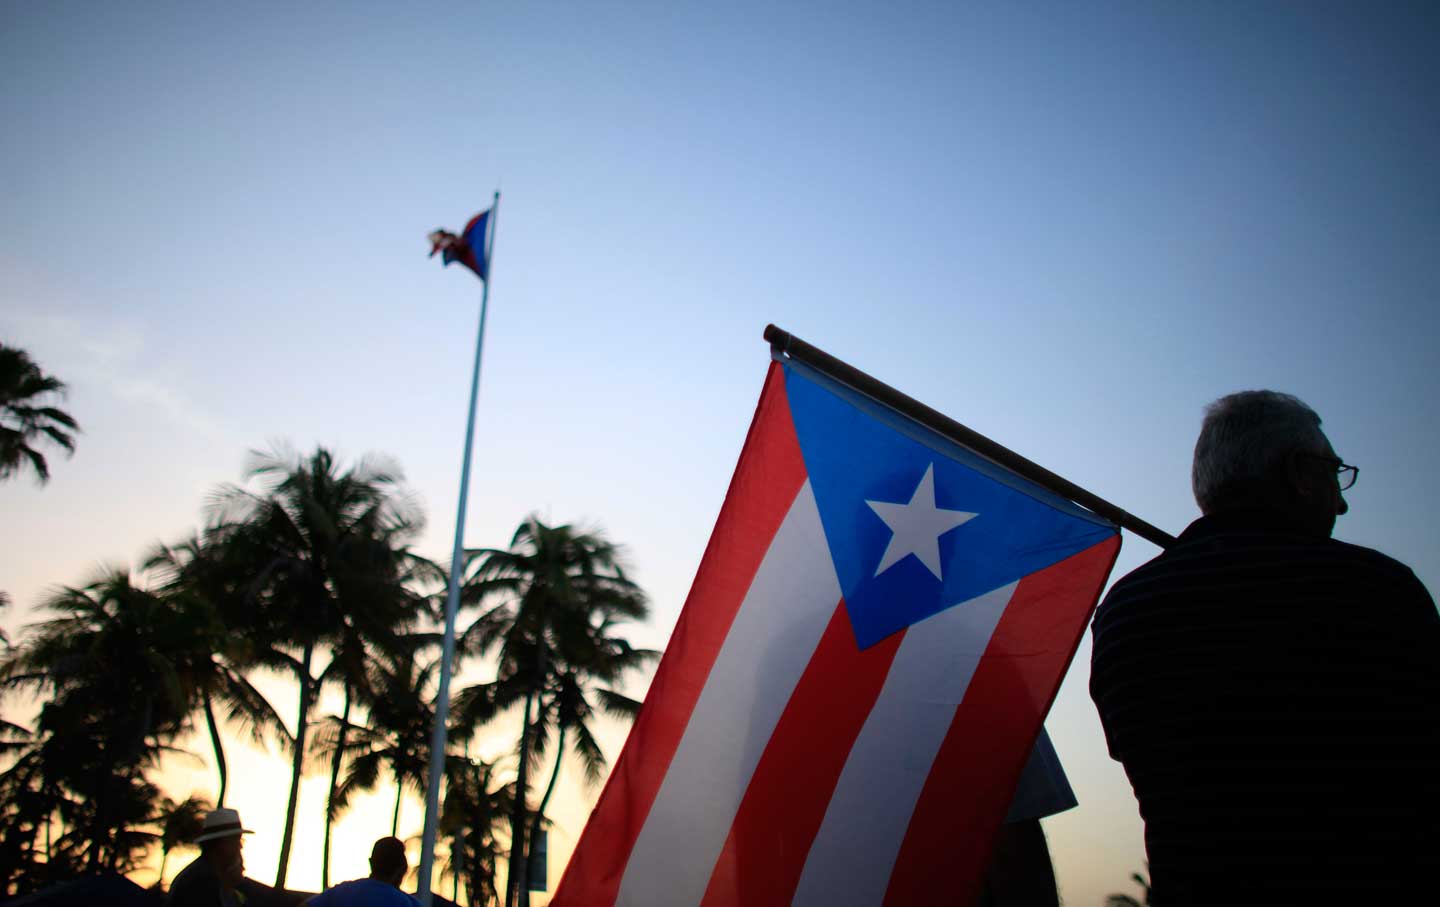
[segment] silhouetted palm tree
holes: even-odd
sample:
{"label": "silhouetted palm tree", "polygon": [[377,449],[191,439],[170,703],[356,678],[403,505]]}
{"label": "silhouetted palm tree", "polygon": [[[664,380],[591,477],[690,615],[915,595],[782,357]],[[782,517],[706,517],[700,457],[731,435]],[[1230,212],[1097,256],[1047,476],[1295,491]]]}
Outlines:
{"label": "silhouetted palm tree", "polygon": [[49,829],[49,818],[55,811],[55,804],[44,797],[38,769],[34,736],[26,727],[10,722],[0,722],[0,753],[12,761],[0,777],[0,898],[28,893],[48,884],[48,855],[42,848],[41,835]]}
{"label": "silhouetted palm tree", "polygon": [[[471,907],[491,907],[498,899],[497,872],[505,849],[497,833],[505,827],[512,813],[515,787],[514,782],[499,784],[496,764],[453,754],[446,763],[446,791],[438,826],[438,836],[449,842],[449,856],[444,869],[456,886],[463,880]],[[454,891],[451,900],[458,900],[458,891]]]}
{"label": "silhouetted palm tree", "polygon": [[[57,809],[56,798],[49,796],[39,761],[39,752],[34,735],[28,727],[6,720],[0,720],[0,756],[9,763],[0,777],[0,899],[31,893],[51,883],[50,870],[54,867],[48,842],[52,817]],[[9,637],[0,629],[0,675],[8,680],[9,672],[20,670]],[[11,604],[8,595],[0,592],[0,610]],[[3,693],[12,686],[7,682]]]}
{"label": "silhouetted palm tree", "polygon": [[[549,737],[548,732],[552,727],[556,735],[555,756],[549,780],[531,821],[527,839],[532,839],[543,818],[556,786],[562,761],[567,749],[579,759],[588,783],[594,786],[603,778],[606,762],[591,725],[598,711],[625,721],[632,721],[638,713],[641,703],[612,689],[594,687],[593,682],[614,682],[619,678],[618,659],[604,665],[604,674],[592,674],[587,669],[571,667],[558,671],[553,679],[553,686],[542,699],[545,704],[536,724],[533,749],[537,762],[544,757]],[[658,652],[632,652],[636,657],[624,661],[638,668],[642,661],[658,656]],[[605,640],[628,646],[623,640]]]}
{"label": "silhouetted palm tree", "polygon": [[47,459],[34,445],[47,440],[68,452],[73,452],[77,423],[69,414],[47,402],[52,398],[63,395],[66,386],[60,380],[45,374],[25,351],[0,343],[0,479],[9,478],[28,465],[41,483],[48,481],[49,473]]}
{"label": "silhouetted palm tree", "polygon": [[154,836],[138,827],[148,823],[158,791],[144,777],[184,725],[189,708],[179,668],[197,626],[209,618],[204,609],[137,587],[125,570],[113,570],[83,587],[65,587],[45,601],[44,608],[60,615],[37,625],[0,669],[5,688],[35,688],[52,694],[41,710],[35,742],[13,767],[41,800],[62,811],[65,829],[57,847],[81,855],[88,869],[130,869]]}
{"label": "silhouetted palm tree", "polygon": [[[322,853],[322,889],[328,887],[333,822],[344,807],[337,799],[340,772],[348,747],[352,710],[356,704],[372,705],[377,700],[377,692],[372,683],[373,667],[379,660],[399,658],[439,639],[433,634],[415,634],[406,632],[423,610],[417,606],[430,599],[423,596],[416,601],[416,612],[403,616],[386,608],[378,615],[352,611],[346,614],[339,638],[332,646],[331,662],[321,676],[320,683],[340,683],[343,695],[342,714],[330,721],[325,747],[330,756],[330,778],[325,810],[325,829]],[[443,571],[426,559],[411,554],[406,561],[407,577],[404,581],[411,590],[419,590],[445,582]],[[399,625],[386,625],[383,621],[404,619]]]}
{"label": "silhouetted palm tree", "polygon": [[166,866],[170,852],[176,848],[188,846],[202,831],[205,814],[211,809],[210,804],[202,798],[192,796],[178,803],[166,797],[162,799],[157,818],[161,830],[159,839],[162,855],[157,887],[163,886]]}
{"label": "silhouetted palm tree", "polygon": [[[30,731],[25,727],[0,718],[0,756],[10,755],[27,745],[30,739]],[[9,663],[13,657],[13,648],[7,634],[0,627],[0,664]],[[0,612],[9,607],[10,601],[8,594],[0,591]]]}
{"label": "silhouetted palm tree", "polygon": [[338,678],[342,685],[343,695],[342,715],[330,717],[331,727],[321,741],[321,750],[329,754],[331,767],[325,811],[321,874],[321,889],[329,888],[329,876],[333,825],[342,808],[337,799],[340,772],[349,743],[348,737],[352,725],[352,712],[357,699],[368,701],[370,697],[368,671],[369,663],[368,642],[357,633],[347,633],[334,645],[331,662],[320,678],[320,683]]}
{"label": "silhouetted palm tree", "polygon": [[[350,736],[343,746],[349,767],[333,798],[335,814],[345,809],[356,792],[375,789],[382,769],[388,770],[397,785],[391,835],[398,835],[401,806],[406,789],[422,791],[428,777],[430,737],[434,720],[434,709],[429,690],[438,662],[421,666],[413,649],[398,653],[371,666],[367,707],[369,722],[364,725],[349,725]],[[344,722],[332,720],[325,736],[332,750],[338,746],[338,731],[346,728]]]}
{"label": "silhouetted palm tree", "polygon": [[1131,877],[1142,889],[1143,900],[1137,899],[1129,895],[1121,893],[1112,893],[1106,897],[1106,907],[1148,907],[1151,903],[1151,894],[1150,883],[1146,876],[1140,873],[1132,873]]}
{"label": "silhouetted palm tree", "polygon": [[366,458],[350,470],[341,468],[330,451],[320,448],[305,458],[284,450],[254,454],[248,473],[253,489],[237,485],[221,488],[213,501],[214,538],[246,565],[242,572],[257,616],[252,626],[256,641],[255,662],[294,675],[299,687],[290,790],[275,886],[284,888],[311,711],[324,671],[315,671],[315,653],[342,640],[349,616],[362,614],[379,626],[399,626],[414,617],[420,597],[407,586],[408,542],[418,534],[423,522],[419,511],[402,492],[400,470],[388,461]]}
{"label": "silhouetted palm tree", "polygon": [[263,743],[268,735],[286,745],[292,741],[282,719],[261,692],[250,683],[244,672],[253,659],[249,606],[236,580],[236,565],[226,562],[227,550],[197,534],[176,545],[158,545],[146,560],[146,568],[158,574],[168,595],[194,602],[196,607],[208,608],[209,619],[195,629],[190,650],[181,656],[181,679],[193,705],[204,715],[218,774],[217,806],[224,806],[228,784],[227,760],[215,711],[217,705],[224,707],[224,722],[247,732],[255,743]]}
{"label": "silhouetted palm tree", "polygon": [[649,611],[644,593],[625,575],[621,550],[598,533],[580,532],[567,525],[549,527],[533,515],[518,527],[508,550],[487,549],[471,552],[473,568],[465,583],[467,602],[500,601],[481,614],[462,639],[466,651],[498,649],[497,680],[461,691],[456,698],[457,723],[463,730],[480,726],[501,710],[524,703],[516,796],[512,815],[510,867],[506,904],[529,898],[524,882],[525,820],[529,770],[544,753],[552,730],[557,737],[556,764],[536,821],[553,789],[569,734],[570,750],[580,757],[590,780],[599,778],[606,762],[587,724],[596,711],[589,698],[593,695],[599,708],[621,717],[632,715],[639,705],[616,691],[594,686],[615,683],[626,673],[650,662],[658,653],[635,649],[613,632],[621,622],[644,620]]}

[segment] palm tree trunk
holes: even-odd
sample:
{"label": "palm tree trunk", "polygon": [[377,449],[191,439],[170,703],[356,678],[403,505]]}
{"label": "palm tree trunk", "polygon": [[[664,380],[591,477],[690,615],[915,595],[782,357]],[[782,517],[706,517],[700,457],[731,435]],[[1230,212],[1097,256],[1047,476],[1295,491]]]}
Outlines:
{"label": "palm tree trunk", "polygon": [[397,786],[397,791],[396,802],[392,822],[392,836],[398,837],[398,824],[400,816],[402,799],[403,799],[403,784],[398,776],[396,777]]}
{"label": "palm tree trunk", "polygon": [[292,780],[287,807],[286,818],[274,887],[278,889],[284,889],[288,866],[288,861],[293,838],[294,825],[303,761],[312,678],[310,674],[313,652],[313,643],[305,643],[299,679],[300,692],[292,771]]}
{"label": "palm tree trunk", "polygon": [[511,819],[511,842],[505,907],[514,907],[517,890],[524,885],[524,838],[526,803],[526,796],[528,788],[528,756],[531,722],[531,710],[536,694],[533,689],[526,696],[519,752],[519,764],[515,795]]}
{"label": "palm tree trunk", "polygon": [[203,705],[213,749],[215,754],[217,770],[219,778],[219,791],[216,804],[217,808],[224,806],[228,780],[226,760],[221,739],[213,712],[211,697],[208,689],[203,692]]}
{"label": "palm tree trunk", "polygon": [[543,706],[543,694],[548,654],[542,632],[536,638],[536,671],[531,690],[527,693],[520,745],[517,786],[511,824],[511,848],[507,886],[506,907],[514,907],[517,891],[525,890],[526,880],[525,816],[528,787],[528,760],[531,732],[531,710],[532,702],[536,707],[536,724]]}
{"label": "palm tree trunk", "polygon": [[344,685],[344,702],[338,739],[332,761],[331,774],[326,806],[325,825],[322,861],[322,891],[329,888],[329,874],[333,819],[333,803],[336,793],[340,768],[348,730],[348,720],[352,707],[352,686],[347,681]]}
{"label": "palm tree trunk", "polygon": [[157,885],[163,884],[166,866],[168,861],[168,857],[169,849],[165,847],[162,851],[162,861],[160,865],[157,881]]}
{"label": "palm tree trunk", "polygon": [[[563,723],[557,722],[558,726],[555,763],[551,776],[539,805],[531,820],[530,827],[527,840],[533,843],[556,785],[564,750],[566,727]],[[525,889],[520,894],[520,907],[529,907],[529,893],[527,884]],[[528,882],[529,857],[527,853],[527,882]]]}

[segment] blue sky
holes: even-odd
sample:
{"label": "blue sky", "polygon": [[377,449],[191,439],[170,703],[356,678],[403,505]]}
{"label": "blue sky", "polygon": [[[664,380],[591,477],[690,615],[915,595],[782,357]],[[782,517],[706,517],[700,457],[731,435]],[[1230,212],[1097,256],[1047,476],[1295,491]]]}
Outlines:
{"label": "blue sky", "polygon": [[[12,631],[50,585],[82,581],[98,562],[123,563],[197,525],[208,489],[239,477],[246,450],[279,439],[396,456],[432,518],[422,549],[448,556],[479,283],[425,258],[428,230],[459,227],[502,189],[468,543],[502,545],[525,513],[599,524],[626,546],[656,608],[641,641],[664,645],[717,512],[768,362],[760,331],[772,321],[1174,533],[1197,514],[1188,489],[1189,454],[1204,403],[1231,390],[1267,386],[1295,393],[1319,410],[1338,452],[1362,471],[1336,535],[1392,553],[1440,588],[1436,342],[1440,337],[1440,65],[1440,11],[1423,3],[539,4],[4,4],[0,10],[0,333],[71,384],[69,406],[86,431],[44,490],[20,480],[0,487],[0,584],[20,606],[2,620]],[[1122,771],[1107,759],[1086,691],[1085,644],[1049,720],[1082,806],[1047,823],[1067,903],[1096,904],[1143,863],[1140,826]],[[283,801],[283,771],[257,755],[247,802]],[[579,832],[587,796],[577,783],[554,852]],[[277,843],[254,836],[252,874],[268,879]],[[1119,573],[1154,555],[1149,543],[1127,536]],[[297,861],[293,883],[319,880]]]}

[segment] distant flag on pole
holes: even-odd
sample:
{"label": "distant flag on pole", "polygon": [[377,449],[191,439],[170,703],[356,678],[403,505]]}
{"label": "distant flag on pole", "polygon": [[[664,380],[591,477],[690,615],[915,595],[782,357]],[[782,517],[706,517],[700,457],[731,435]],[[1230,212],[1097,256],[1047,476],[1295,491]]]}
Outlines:
{"label": "distant flag on pole", "polygon": [[555,894],[553,907],[765,907],[769,905],[908,905],[972,902],[1014,787],[1120,548],[1119,530],[1109,522],[797,361],[773,362],[721,513],[650,692]]}
{"label": "distant flag on pole", "polygon": [[491,210],[487,209],[471,219],[459,236],[439,228],[427,236],[432,245],[430,257],[440,252],[445,266],[457,261],[476,273],[482,280],[488,279],[488,258],[487,229],[489,225]]}

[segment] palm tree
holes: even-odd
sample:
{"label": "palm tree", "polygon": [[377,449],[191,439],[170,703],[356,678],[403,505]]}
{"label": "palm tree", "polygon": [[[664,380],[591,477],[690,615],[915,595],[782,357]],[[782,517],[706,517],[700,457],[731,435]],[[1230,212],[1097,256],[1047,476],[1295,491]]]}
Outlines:
{"label": "palm tree", "polygon": [[29,893],[47,884],[48,856],[41,848],[40,836],[48,830],[50,817],[55,813],[55,804],[46,800],[36,777],[35,738],[27,728],[10,722],[0,722],[0,752],[14,760],[0,777],[0,898]]}
{"label": "palm tree", "polygon": [[321,890],[328,890],[333,824],[342,808],[337,799],[340,772],[347,751],[352,711],[357,697],[367,701],[371,698],[369,689],[367,641],[357,633],[346,633],[334,647],[330,664],[320,678],[320,684],[338,678],[343,688],[343,704],[341,717],[331,719],[333,731],[321,741],[323,749],[330,753],[331,768],[325,812],[321,873]]}
{"label": "palm tree", "polygon": [[[0,629],[0,650],[8,653],[11,646],[8,636],[1,627]],[[11,602],[8,594],[0,590],[0,610],[3,610],[9,606]]]}
{"label": "palm tree", "polygon": [[71,453],[74,448],[74,434],[79,430],[76,421],[66,412],[45,402],[46,398],[63,395],[66,386],[60,380],[45,374],[25,351],[0,343],[0,479],[9,478],[28,465],[42,484],[50,478],[46,457],[34,445],[45,439]]}
{"label": "palm tree", "polygon": [[498,898],[497,873],[504,849],[496,831],[506,826],[513,808],[515,784],[498,784],[496,764],[453,754],[446,762],[446,792],[438,825],[438,834],[450,842],[449,857],[444,870],[453,880],[452,900],[458,900],[458,886],[463,879],[472,907],[493,905]]}
{"label": "palm tree", "polygon": [[1112,893],[1106,897],[1106,907],[1148,907],[1151,903],[1151,892],[1150,883],[1146,876],[1140,873],[1132,873],[1131,877],[1142,889],[1143,900],[1137,899],[1129,895],[1121,893]]}
{"label": "palm tree", "polygon": [[219,490],[212,505],[213,537],[231,551],[231,563],[242,562],[248,597],[255,610],[256,663],[294,675],[299,688],[290,791],[275,887],[284,888],[310,715],[324,673],[314,670],[317,651],[342,639],[348,615],[367,615],[365,620],[379,626],[399,626],[415,617],[418,595],[407,587],[407,544],[424,526],[419,511],[401,491],[400,469],[386,461],[365,458],[352,469],[342,469],[331,452],[321,447],[304,459],[286,450],[254,454],[247,476],[258,489],[230,485]]}
{"label": "palm tree", "polygon": [[6,689],[30,687],[52,693],[41,712],[35,742],[11,770],[44,802],[60,810],[67,830],[57,845],[79,855],[90,870],[132,867],[153,836],[137,827],[148,822],[158,790],[144,778],[185,724],[188,706],[178,667],[196,626],[207,618],[203,611],[134,585],[126,570],[111,570],[84,587],[62,587],[42,607],[60,615],[37,625],[0,669]]}
{"label": "palm tree", "polygon": [[[430,735],[434,720],[434,708],[429,696],[437,661],[421,666],[413,648],[372,666],[369,688],[372,692],[368,705],[369,725],[348,725],[354,736],[344,745],[350,766],[333,799],[335,814],[345,809],[356,792],[376,788],[382,767],[387,769],[397,785],[391,835],[398,835],[401,806],[406,789],[422,791],[428,777]],[[342,721],[332,720],[326,741],[333,750],[338,732],[346,727]]]}
{"label": "palm tree", "polygon": [[557,738],[555,767],[532,826],[537,827],[554,786],[568,739],[591,781],[600,778],[606,761],[587,724],[595,712],[592,693],[600,709],[622,717],[633,715],[639,704],[612,689],[594,687],[597,683],[612,684],[658,657],[656,652],[635,649],[613,632],[620,623],[645,619],[649,611],[644,593],[625,575],[621,550],[598,532],[581,532],[568,525],[550,527],[533,515],[519,526],[508,550],[484,549],[474,552],[465,592],[467,603],[500,598],[467,631],[462,642],[466,650],[498,649],[497,680],[461,691],[456,698],[457,723],[464,729],[479,727],[501,710],[523,702],[517,789],[511,824],[511,849],[506,904],[528,899],[525,883],[526,804],[529,769],[544,754],[552,730]]}
{"label": "palm tree", "polygon": [[[338,799],[341,767],[347,753],[352,711],[357,702],[372,705],[379,697],[372,683],[374,664],[383,659],[397,660],[414,651],[415,647],[437,641],[435,634],[413,634],[407,632],[415,615],[404,616],[383,608],[379,615],[350,610],[345,616],[339,639],[333,644],[331,662],[321,676],[320,683],[339,682],[343,693],[342,714],[336,719],[332,718],[325,746],[331,757],[330,778],[326,803],[324,840],[322,854],[322,890],[328,887],[333,822],[345,805]],[[410,589],[419,589],[437,583],[444,587],[445,574],[436,564],[407,552],[405,564],[408,575],[403,581]],[[420,605],[431,600],[428,596],[416,600],[418,615]],[[390,625],[384,622],[403,618],[403,623]]]}
{"label": "palm tree", "polygon": [[225,722],[246,731],[255,743],[263,743],[268,735],[288,745],[290,737],[277,711],[243,673],[253,660],[248,608],[242,589],[236,589],[236,566],[225,562],[229,552],[198,533],[175,545],[158,544],[144,563],[147,570],[156,573],[168,595],[193,602],[197,608],[205,608],[210,619],[196,627],[189,650],[183,655],[180,668],[183,684],[191,696],[192,710],[198,709],[204,715],[218,774],[217,806],[224,806],[228,787],[227,763],[215,707],[223,706]]}
{"label": "palm tree", "polygon": [[159,839],[162,852],[162,859],[156,884],[157,889],[162,886],[169,854],[174,848],[187,846],[202,832],[204,816],[211,808],[209,803],[202,798],[192,796],[178,803],[168,798],[162,798],[161,807],[157,817],[161,830]]}
{"label": "palm tree", "polygon": [[[29,744],[31,735],[27,728],[0,718],[0,756],[9,755]],[[10,663],[13,656],[13,648],[7,634],[0,627],[0,664]],[[0,591],[0,612],[10,605],[9,595]]]}

